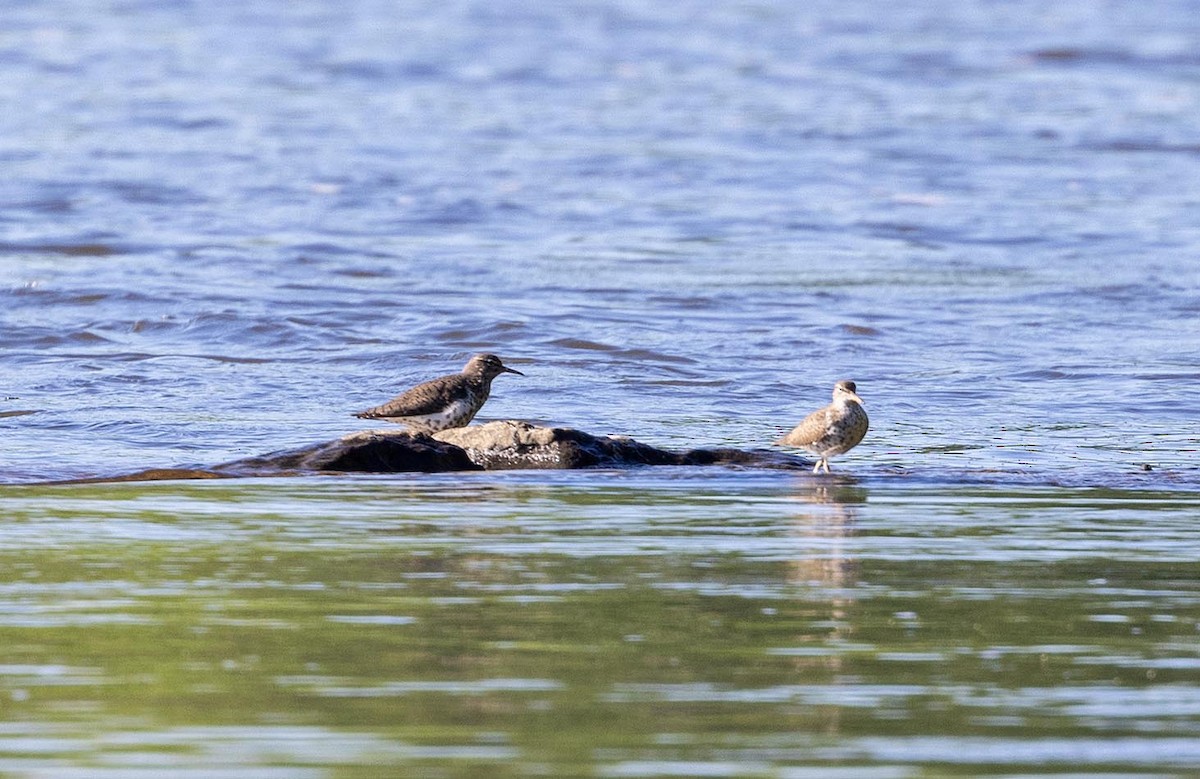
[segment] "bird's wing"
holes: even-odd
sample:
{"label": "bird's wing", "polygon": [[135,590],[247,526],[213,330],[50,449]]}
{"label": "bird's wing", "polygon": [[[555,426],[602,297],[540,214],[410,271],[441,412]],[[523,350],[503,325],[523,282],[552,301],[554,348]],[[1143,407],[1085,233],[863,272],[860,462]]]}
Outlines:
{"label": "bird's wing", "polygon": [[808,446],[824,437],[828,433],[831,423],[829,409],[825,408],[811,413],[803,420],[793,430],[777,441],[777,443],[790,446],[801,447]]}
{"label": "bird's wing", "polygon": [[385,418],[419,416],[437,413],[453,400],[451,391],[459,375],[450,375],[431,380],[415,387],[378,406],[356,414],[360,418]]}

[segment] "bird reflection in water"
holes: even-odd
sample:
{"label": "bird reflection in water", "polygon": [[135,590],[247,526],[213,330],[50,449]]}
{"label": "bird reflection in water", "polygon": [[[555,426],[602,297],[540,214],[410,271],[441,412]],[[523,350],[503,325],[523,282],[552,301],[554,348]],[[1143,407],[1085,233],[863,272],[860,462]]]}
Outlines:
{"label": "bird reflection in water", "polygon": [[798,557],[791,563],[789,579],[792,583],[835,590],[854,586],[857,580],[857,564],[847,551],[846,541],[853,535],[857,506],[867,502],[867,491],[853,484],[823,484],[806,480],[798,483],[794,498],[805,506],[794,515],[793,532],[799,541],[797,548]]}
{"label": "bird reflection in water", "polygon": [[[794,644],[786,650],[800,679],[805,684],[821,683],[836,686],[845,672],[847,646],[854,631],[855,588],[858,582],[858,561],[852,554],[857,508],[868,500],[866,490],[853,484],[837,483],[814,483],[810,478],[798,482],[794,496],[798,504],[792,524],[792,532],[795,538],[795,554],[788,566],[787,578],[795,593],[796,605],[803,627],[793,638]],[[840,732],[842,708],[836,704],[810,707],[806,716],[814,730],[832,735]]]}

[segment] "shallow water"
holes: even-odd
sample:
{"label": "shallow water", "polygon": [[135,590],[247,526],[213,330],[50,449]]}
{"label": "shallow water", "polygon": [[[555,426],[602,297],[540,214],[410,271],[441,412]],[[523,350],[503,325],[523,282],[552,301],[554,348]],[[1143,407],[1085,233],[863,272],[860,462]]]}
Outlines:
{"label": "shallow water", "polygon": [[650,470],[597,474],[499,474],[5,489],[6,522],[0,530],[0,698],[10,724],[0,732],[0,770],[17,775],[159,775],[165,769],[224,775],[378,775],[381,766],[428,775],[769,776],[910,776],[982,773],[1171,774],[1200,767],[1200,584],[1196,578],[1198,496],[1191,493],[1092,489],[948,487],[939,491],[896,484],[683,469],[667,480]]}
{"label": "shallow water", "polygon": [[[212,4],[63,1],[9,4],[0,34],[0,162],[0,488],[2,569],[0,771],[15,775],[374,776],[381,764],[443,775],[882,776],[1057,773],[1188,775],[1199,769],[1196,634],[1200,241],[1193,214],[1200,199],[1200,20],[1189,3],[735,3],[513,2]],[[486,348],[528,375],[500,377],[480,419],[515,418],[633,436],[660,446],[763,446],[826,400],[835,379],[856,379],[873,421],[867,441],[834,464],[835,479],[741,470],[687,469],[56,487],[27,483],[224,461],[318,441],[360,428],[351,415]]]}

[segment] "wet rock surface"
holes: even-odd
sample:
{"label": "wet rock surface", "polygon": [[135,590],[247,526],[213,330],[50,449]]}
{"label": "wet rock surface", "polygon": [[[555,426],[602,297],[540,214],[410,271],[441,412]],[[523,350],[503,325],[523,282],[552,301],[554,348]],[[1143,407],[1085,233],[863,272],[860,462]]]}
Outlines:
{"label": "wet rock surface", "polygon": [[423,472],[427,473],[480,470],[617,468],[650,465],[739,465],[751,467],[810,468],[806,460],[783,453],[764,450],[702,449],[679,452],[661,449],[624,436],[597,436],[573,428],[543,427],[519,421],[493,421],[485,424],[451,429],[428,435],[399,430],[363,431],[301,449],[269,454],[216,466],[212,471],[228,475],[261,475],[312,472]]}
{"label": "wet rock surface", "polygon": [[600,437],[570,428],[539,427],[523,422],[503,421],[442,431],[434,435],[436,439],[453,444],[465,450],[472,461],[486,469],[572,469],[609,466],[656,465],[679,464],[679,455],[624,437]]}
{"label": "wet rock surface", "polygon": [[363,431],[304,448],[236,461],[215,467],[213,472],[233,476],[318,472],[425,473],[488,470],[545,470],[629,467],[651,465],[725,465],[793,469],[809,468],[812,464],[799,457],[769,450],[699,449],[680,452],[661,449],[624,436],[598,436],[571,428],[536,426],[522,421],[497,421],[442,431],[431,436],[400,430]]}
{"label": "wet rock surface", "polygon": [[673,465],[682,466],[720,465],[780,469],[809,469],[812,462],[778,451],[722,448],[679,451],[664,450],[624,436],[596,436],[573,428],[542,427],[519,421],[495,421],[486,424],[446,430],[430,436],[401,429],[356,432],[337,439],[297,449],[266,454],[206,468],[188,469],[155,469],[114,477],[79,480],[88,482],[302,475],[314,473],[431,473],[491,470],[549,470]]}
{"label": "wet rock surface", "polygon": [[405,431],[389,432],[363,431],[304,448],[248,458],[216,466],[213,471],[234,476],[281,475],[314,472],[359,472],[382,473],[417,472],[428,473],[481,470],[462,448],[421,434],[412,434]]}

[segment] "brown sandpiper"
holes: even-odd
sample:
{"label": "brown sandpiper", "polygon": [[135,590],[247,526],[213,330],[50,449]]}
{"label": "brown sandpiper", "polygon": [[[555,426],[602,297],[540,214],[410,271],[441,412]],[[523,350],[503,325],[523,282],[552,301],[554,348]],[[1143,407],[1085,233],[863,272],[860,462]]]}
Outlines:
{"label": "brown sandpiper", "polygon": [[775,442],[780,445],[803,449],[820,457],[812,471],[817,474],[823,468],[826,473],[830,472],[828,461],[831,457],[845,453],[862,441],[868,431],[869,421],[861,399],[856,392],[856,386],[853,381],[843,380],[836,383],[833,390],[831,404],[810,414],[789,433]]}
{"label": "brown sandpiper", "polygon": [[359,418],[381,420],[405,425],[414,432],[431,433],[446,429],[466,426],[489,398],[492,380],[502,373],[524,374],[503,364],[497,355],[485,353],[474,355],[460,373],[444,376],[419,384],[383,404],[354,415]]}

